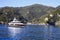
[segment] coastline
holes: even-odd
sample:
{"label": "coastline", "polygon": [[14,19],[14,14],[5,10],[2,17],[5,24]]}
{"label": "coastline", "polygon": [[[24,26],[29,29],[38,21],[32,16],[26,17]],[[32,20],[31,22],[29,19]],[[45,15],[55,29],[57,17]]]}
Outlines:
{"label": "coastline", "polygon": [[[35,23],[27,23],[24,25],[49,25],[46,23],[37,23],[39,24]],[[55,25],[56,26],[60,27],[60,21],[58,22],[56,22]],[[8,25],[8,23],[6,22],[0,22],[0,24]]]}

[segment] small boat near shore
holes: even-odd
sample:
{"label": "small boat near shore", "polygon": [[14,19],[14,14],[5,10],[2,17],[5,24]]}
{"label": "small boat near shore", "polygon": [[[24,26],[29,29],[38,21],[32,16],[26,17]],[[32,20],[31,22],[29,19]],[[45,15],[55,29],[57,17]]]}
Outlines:
{"label": "small boat near shore", "polygon": [[13,21],[9,22],[8,25],[12,27],[24,26],[26,25],[23,23],[22,23],[15,18],[14,17]]}

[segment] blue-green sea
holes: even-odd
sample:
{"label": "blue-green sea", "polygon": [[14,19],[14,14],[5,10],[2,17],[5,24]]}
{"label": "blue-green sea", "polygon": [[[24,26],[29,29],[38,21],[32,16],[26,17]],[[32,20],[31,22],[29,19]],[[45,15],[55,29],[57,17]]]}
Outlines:
{"label": "blue-green sea", "polygon": [[7,25],[0,25],[0,40],[60,40],[60,27],[48,25],[27,25],[23,27],[22,26],[18,27],[10,27]]}

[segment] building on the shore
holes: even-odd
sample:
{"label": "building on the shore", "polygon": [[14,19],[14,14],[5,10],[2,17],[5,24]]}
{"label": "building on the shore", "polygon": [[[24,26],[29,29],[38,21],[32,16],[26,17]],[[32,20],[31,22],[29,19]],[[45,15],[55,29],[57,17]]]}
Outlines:
{"label": "building on the shore", "polygon": [[[55,25],[60,26],[60,18],[59,21],[56,22]],[[59,18],[60,16],[60,14],[56,14],[58,15]]]}
{"label": "building on the shore", "polygon": [[56,26],[60,26],[60,21],[59,21],[55,23]]}
{"label": "building on the shore", "polygon": [[45,21],[48,21],[48,17],[47,18],[46,16]]}
{"label": "building on the shore", "polygon": [[60,20],[55,23],[56,26],[60,26]]}
{"label": "building on the shore", "polygon": [[53,17],[52,13],[51,15],[50,13],[50,17]]}

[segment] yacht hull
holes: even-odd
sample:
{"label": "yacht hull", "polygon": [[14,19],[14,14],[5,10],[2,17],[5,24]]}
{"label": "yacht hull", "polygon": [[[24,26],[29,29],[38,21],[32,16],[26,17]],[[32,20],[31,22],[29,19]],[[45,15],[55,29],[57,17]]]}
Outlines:
{"label": "yacht hull", "polygon": [[24,24],[18,24],[20,25],[17,24],[13,25],[15,24],[11,24],[11,25],[8,26],[11,27],[21,27],[26,25]]}

